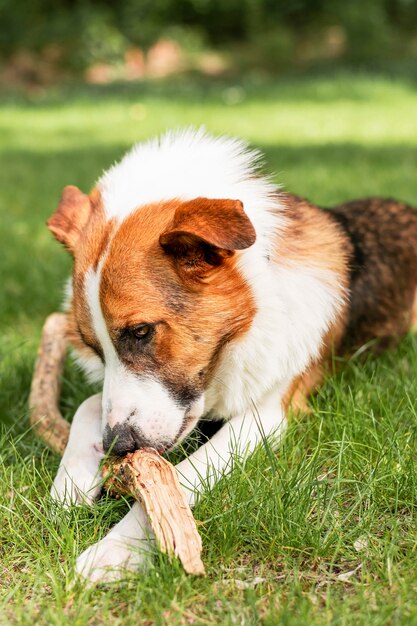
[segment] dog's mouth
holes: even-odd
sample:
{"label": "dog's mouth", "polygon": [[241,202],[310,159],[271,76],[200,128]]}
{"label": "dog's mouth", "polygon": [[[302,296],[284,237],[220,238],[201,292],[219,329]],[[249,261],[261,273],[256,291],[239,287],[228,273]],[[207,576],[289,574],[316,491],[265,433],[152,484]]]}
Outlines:
{"label": "dog's mouth", "polygon": [[160,454],[164,454],[174,449],[182,440],[185,432],[190,424],[191,420],[184,420],[184,421],[174,440],[170,443],[164,443],[163,445],[159,444],[155,446],[155,450]]}
{"label": "dog's mouth", "polygon": [[180,429],[174,441],[169,443],[159,444],[156,447],[157,452],[162,455],[170,451],[176,447],[189,433],[197,424],[198,420],[195,416],[186,416]]}
{"label": "dog's mouth", "polygon": [[176,436],[174,441],[167,443],[162,444],[158,444],[155,448],[158,453],[162,455],[169,452],[175,448],[189,433],[197,424],[198,420],[194,415],[188,415],[186,414],[182,424]]}
{"label": "dog's mouth", "polygon": [[127,423],[118,423],[112,427],[106,425],[103,435],[103,447],[105,452],[110,452],[117,456],[122,456],[127,453],[143,448],[149,447],[153,448],[161,455],[168,453],[180,444],[193,429],[197,425],[199,417],[195,415],[195,411],[188,409],[185,413],[179,429],[174,437],[167,438],[162,436],[154,438],[147,436],[138,425],[134,425]]}
{"label": "dog's mouth", "polygon": [[199,418],[194,415],[186,413],[181,426],[178,432],[174,443],[168,448],[171,449],[180,443],[193,429],[197,424]]}

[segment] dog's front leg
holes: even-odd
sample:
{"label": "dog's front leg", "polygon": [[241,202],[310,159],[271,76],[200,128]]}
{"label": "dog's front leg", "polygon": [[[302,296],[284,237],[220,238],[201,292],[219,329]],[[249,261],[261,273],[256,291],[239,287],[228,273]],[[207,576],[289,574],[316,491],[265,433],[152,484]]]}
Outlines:
{"label": "dog's front leg", "polygon": [[75,414],[71,426],[69,439],[51,490],[51,495],[53,499],[66,505],[77,504],[91,504],[100,492],[101,486],[99,471],[100,462],[104,455],[102,445],[101,418],[101,393],[89,398],[82,403]]}
{"label": "dog's front leg", "polygon": [[275,446],[285,432],[286,418],[282,408],[282,398],[280,393],[275,390],[267,394],[261,404],[244,414],[233,418],[224,425],[212,438],[189,457],[180,462],[176,467],[182,485],[186,492],[189,503],[193,506],[198,495],[205,490],[211,488],[219,478],[230,471],[233,466],[233,460],[237,458],[243,458],[252,452],[259,443],[267,437],[272,437]]}
{"label": "dog's front leg", "polygon": [[145,511],[137,501],[129,511],[109,532],[103,539],[86,549],[78,558],[76,564],[76,573],[91,582],[111,582],[122,578],[126,571],[134,571],[145,567],[152,552],[154,540]]}
{"label": "dog's front leg", "polygon": [[[281,395],[277,392],[271,392],[260,405],[251,412],[231,419],[205,444],[189,457],[176,466],[181,483],[186,491],[190,506],[194,505],[197,495],[214,484],[219,477],[232,469],[233,459],[237,456],[243,457],[250,453],[263,438],[272,435],[278,439],[284,432],[286,423],[281,406]],[[92,582],[115,580],[122,577],[124,571],[136,569],[145,563],[149,553],[150,529],[146,516],[140,504],[135,503],[127,515],[100,541],[83,552],[77,560],[76,572]]]}

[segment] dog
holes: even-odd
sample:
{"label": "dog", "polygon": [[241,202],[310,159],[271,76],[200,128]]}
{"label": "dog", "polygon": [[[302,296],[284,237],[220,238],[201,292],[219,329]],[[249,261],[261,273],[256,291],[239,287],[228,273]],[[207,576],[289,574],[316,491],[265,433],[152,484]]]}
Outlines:
{"label": "dog", "polygon": [[[100,495],[99,463],[108,450],[120,455],[148,445],[163,453],[177,446],[203,419],[224,420],[214,436],[176,466],[191,507],[202,490],[211,487],[218,477],[231,469],[234,455],[247,455],[267,436],[276,444],[284,434],[288,409],[305,410],[307,396],[319,386],[334,352],[343,353],[371,341],[383,347],[417,325],[417,213],[408,205],[388,199],[373,198],[348,202],[329,211],[281,190],[259,171],[260,155],[240,140],[212,136],[201,130],[184,130],[136,146],[102,176],[88,196],[72,185],[65,188],[57,209],[48,222],[49,229],[74,257],[73,273],[67,303],[68,333],[76,360],[93,381],[102,381],[102,393],[86,400],[74,415],[69,441],[52,488],[52,498],[63,503],[91,503]],[[136,502],[124,518],[102,540],[81,554],[76,563],[76,573],[90,581],[111,581],[145,565],[151,532],[140,504]]]}

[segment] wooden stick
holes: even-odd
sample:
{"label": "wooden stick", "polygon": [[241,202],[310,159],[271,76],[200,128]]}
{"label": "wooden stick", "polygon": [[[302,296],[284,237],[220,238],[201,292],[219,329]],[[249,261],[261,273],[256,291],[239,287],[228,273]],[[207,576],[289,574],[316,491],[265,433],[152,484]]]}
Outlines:
{"label": "wooden stick", "polygon": [[201,559],[202,543],[195,521],[187,501],[186,496],[179,483],[177,473],[173,465],[159,455],[154,448],[143,448],[133,453],[127,454],[125,458],[112,460],[110,465],[104,467],[104,472],[112,471],[112,475],[106,482],[106,487],[113,491],[119,491],[120,485],[143,504],[156,537],[160,550],[165,553],[178,557],[187,573],[197,575],[205,575],[205,569]]}
{"label": "wooden stick", "polygon": [[66,330],[66,315],[59,313],[53,313],[46,320],[43,328],[40,346],[38,352],[29,397],[30,421],[37,435],[42,438],[52,450],[62,455],[68,441],[70,425],[62,416],[59,407],[59,399],[61,387],[61,379],[66,351],[67,343],[65,334]]}
{"label": "wooden stick", "polygon": [[[202,543],[195,522],[184,493],[179,483],[175,468],[152,448],[144,448],[121,459],[112,460],[103,467],[104,477],[108,479],[105,486],[112,491],[129,493],[142,502],[147,513],[161,551],[178,557],[187,573],[198,575],[204,574],[204,566],[201,559]],[[53,450],[62,455],[68,440],[70,424],[63,418],[59,408],[60,383],[67,346],[66,333],[66,315],[55,313],[48,317],[44,325],[33,376],[29,399],[30,421],[36,433]]]}

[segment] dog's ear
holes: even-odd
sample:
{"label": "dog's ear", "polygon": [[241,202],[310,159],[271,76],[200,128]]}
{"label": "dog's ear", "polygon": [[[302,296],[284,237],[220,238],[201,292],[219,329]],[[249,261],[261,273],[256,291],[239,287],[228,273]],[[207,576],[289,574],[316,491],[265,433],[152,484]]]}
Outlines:
{"label": "dog's ear", "polygon": [[88,221],[92,211],[92,207],[89,196],[80,191],[76,186],[66,186],[63,191],[57,208],[47,223],[49,229],[57,240],[65,245],[70,252],[73,253],[80,237],[82,231]]}
{"label": "dog's ear", "polygon": [[181,204],[176,210],[171,228],[162,233],[159,239],[160,244],[167,253],[175,257],[183,269],[201,276],[214,267],[221,265],[225,258],[230,256],[237,250],[243,250],[253,245],[256,239],[255,229],[244,211],[242,202],[238,200],[197,198],[191,201]]}

